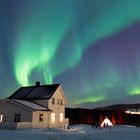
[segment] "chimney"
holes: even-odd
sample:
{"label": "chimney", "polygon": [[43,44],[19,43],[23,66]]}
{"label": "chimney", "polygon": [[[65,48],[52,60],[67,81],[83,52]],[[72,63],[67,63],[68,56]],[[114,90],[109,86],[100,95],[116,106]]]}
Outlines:
{"label": "chimney", "polygon": [[36,86],[40,86],[40,82],[38,81],[36,81]]}

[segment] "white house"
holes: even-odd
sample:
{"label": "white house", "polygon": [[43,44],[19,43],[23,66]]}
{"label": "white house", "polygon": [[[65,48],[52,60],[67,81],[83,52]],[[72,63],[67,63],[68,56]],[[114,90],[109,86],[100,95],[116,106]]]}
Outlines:
{"label": "white house", "polygon": [[50,128],[54,127],[56,128],[60,127],[60,128],[64,127],[64,123],[68,123],[68,119],[65,118],[65,105],[67,104],[67,100],[65,96],[61,85],[60,84],[46,85],[42,85],[38,82],[37,81],[35,86],[23,87],[22,87],[9,97],[5,99],[0,102],[0,128]]}

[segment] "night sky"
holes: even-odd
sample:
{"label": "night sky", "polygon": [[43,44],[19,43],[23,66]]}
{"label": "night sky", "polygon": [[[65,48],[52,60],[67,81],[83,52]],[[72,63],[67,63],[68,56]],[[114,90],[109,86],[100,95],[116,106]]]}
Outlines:
{"label": "night sky", "polygon": [[69,101],[69,105],[81,104],[88,104],[100,102],[109,102],[114,103],[114,100],[118,101],[126,98],[126,103],[128,97],[133,98],[135,95],[140,102],[140,19],[140,0],[0,0],[0,80],[0,99],[7,97],[20,87],[25,86],[34,85],[36,81],[40,81],[43,84],[61,83],[66,96]]}

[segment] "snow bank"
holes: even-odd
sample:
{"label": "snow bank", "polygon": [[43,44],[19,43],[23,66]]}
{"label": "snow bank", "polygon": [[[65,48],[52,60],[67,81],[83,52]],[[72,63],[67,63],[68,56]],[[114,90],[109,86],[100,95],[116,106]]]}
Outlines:
{"label": "snow bank", "polygon": [[11,130],[0,130],[0,140],[40,140],[139,140],[140,138],[140,128],[136,127],[124,126],[116,126],[111,128],[111,130],[106,128],[107,129],[92,128],[91,126],[87,125],[73,125],[75,126],[71,126],[70,129],[66,130],[60,129],[29,129]]}

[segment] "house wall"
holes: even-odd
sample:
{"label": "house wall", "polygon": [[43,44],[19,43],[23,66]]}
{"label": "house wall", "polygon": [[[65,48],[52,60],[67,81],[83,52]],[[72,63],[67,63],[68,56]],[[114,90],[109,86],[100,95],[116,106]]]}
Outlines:
{"label": "house wall", "polygon": [[[55,93],[48,102],[48,108],[54,112],[51,112],[49,115],[49,127],[64,127],[65,119],[65,102],[62,92],[60,85],[58,89],[57,89]],[[51,113],[55,113],[55,123],[53,123],[55,124],[51,123]],[[60,113],[63,113],[63,122],[60,122]],[[52,104],[52,98],[56,99],[55,100],[55,104]],[[60,106],[60,100],[64,101],[63,102],[62,106],[61,104]],[[59,105],[58,105],[57,101],[58,103],[58,98],[59,100]]]}
{"label": "house wall", "polygon": [[[40,123],[40,127],[41,125],[44,127],[46,127],[46,125],[48,125],[48,127],[64,127],[65,121],[65,103],[66,105],[65,100],[62,92],[62,88],[60,85],[52,97],[48,100],[49,99],[32,100],[32,102],[36,103],[45,107],[46,107],[51,110],[51,112],[50,114],[50,112],[46,114],[45,114],[47,119],[48,119],[48,124],[45,124],[44,125]],[[55,123],[51,123],[51,117],[51,113],[56,113],[55,114]],[[38,112],[32,114],[34,114],[33,116],[35,121],[37,119],[38,121]],[[60,122],[60,113],[63,113],[63,122]],[[52,104],[52,98],[56,99],[55,100],[55,104]],[[38,126],[38,122],[34,122],[34,125],[35,129],[37,124]],[[62,100],[63,104],[61,106],[60,104],[60,100]],[[58,98],[59,100],[59,105],[58,105],[57,101],[58,103]],[[47,116],[48,114],[48,117]]]}
{"label": "house wall", "polygon": [[[48,128],[49,126],[49,113],[51,112],[47,111],[34,111],[32,117],[32,128]],[[43,114],[43,121],[39,121],[39,118],[40,114]]]}
{"label": "house wall", "polygon": [[16,124],[16,128],[32,128],[32,122],[19,122],[17,123]]}
{"label": "house wall", "polygon": [[4,116],[4,121],[9,122],[14,122],[14,117],[16,113],[21,114],[20,121],[23,122],[31,122],[32,120],[32,111],[29,110],[19,105],[17,105],[7,100],[7,101],[4,102],[0,104],[0,114],[3,114]]}

